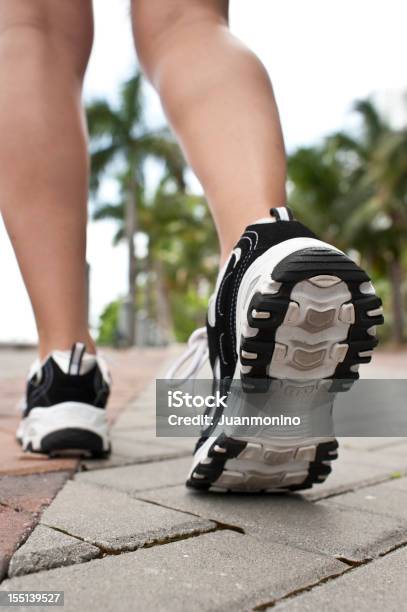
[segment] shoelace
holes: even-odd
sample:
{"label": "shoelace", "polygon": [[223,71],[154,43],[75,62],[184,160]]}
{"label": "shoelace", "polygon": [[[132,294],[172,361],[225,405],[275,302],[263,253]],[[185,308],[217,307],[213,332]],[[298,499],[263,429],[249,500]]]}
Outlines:
{"label": "shoelace", "polygon": [[[165,376],[165,380],[176,379],[179,374],[183,374],[179,377],[184,381],[191,378],[195,378],[208,359],[209,355],[207,331],[205,327],[202,327],[195,330],[191,335],[188,341],[188,346],[186,350],[174,363],[169,369]],[[184,368],[184,367],[189,361],[191,362],[188,367]]]}

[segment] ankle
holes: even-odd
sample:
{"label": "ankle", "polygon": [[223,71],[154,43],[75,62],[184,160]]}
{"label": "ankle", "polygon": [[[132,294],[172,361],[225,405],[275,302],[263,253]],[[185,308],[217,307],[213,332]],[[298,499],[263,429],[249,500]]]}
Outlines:
{"label": "ankle", "polygon": [[254,215],[248,220],[244,226],[239,227],[238,231],[231,233],[229,232],[227,236],[220,236],[220,250],[219,267],[222,268],[247,227],[249,225],[261,223],[273,223],[277,220],[270,214],[270,208],[268,211],[257,217]]}
{"label": "ankle", "polygon": [[96,354],[97,351],[95,342],[88,332],[76,335],[75,337],[71,336],[71,337],[56,336],[45,338],[40,335],[39,344],[39,356],[41,360],[45,359],[51,352],[59,350],[60,351],[70,351],[75,342],[83,342],[86,347],[86,352],[89,354]]}

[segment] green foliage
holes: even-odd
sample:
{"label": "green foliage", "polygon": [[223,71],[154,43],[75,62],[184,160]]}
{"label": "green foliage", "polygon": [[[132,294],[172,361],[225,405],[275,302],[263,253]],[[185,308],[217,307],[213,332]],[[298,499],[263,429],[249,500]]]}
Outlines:
{"label": "green foliage", "polygon": [[[184,341],[197,325],[203,325],[209,296],[214,284],[217,272],[217,240],[214,226],[203,197],[178,191],[171,178],[163,181],[155,193],[150,198],[140,191],[138,201],[139,232],[148,235],[148,253],[146,259],[138,261],[138,266],[148,277],[137,290],[146,293],[141,305],[148,310],[149,319],[159,319],[157,301],[166,300],[170,316],[169,324],[176,339]],[[124,206],[120,203],[114,206],[109,205],[98,208],[94,218],[99,220],[109,218],[117,221],[116,241],[124,238]]]}
{"label": "green foliage", "polygon": [[118,321],[120,306],[120,301],[114,301],[107,306],[100,317],[99,332],[97,341],[100,346],[114,346],[117,344],[118,336]]}
{"label": "green foliage", "polygon": [[87,116],[91,147],[91,186],[93,194],[97,198],[100,181],[107,176],[117,174],[117,168],[121,169],[121,185],[125,192],[134,189],[139,182],[143,184],[143,171],[145,163],[148,158],[154,158],[163,163],[166,174],[176,178],[180,186],[184,186],[184,175],[185,162],[178,146],[167,128],[155,129],[151,130],[146,124],[145,116],[144,83],[141,73],[137,73],[134,77],[125,82],[121,88],[118,105],[114,107],[104,100],[95,100],[87,106]]}
{"label": "green foliage", "polygon": [[193,289],[189,289],[187,293],[175,292],[172,293],[171,304],[173,315],[173,320],[175,332],[175,339],[179,342],[186,342],[195,329],[204,325],[205,323],[208,304],[208,295],[202,296],[198,295]]}
{"label": "green foliage", "polygon": [[[162,169],[162,180],[172,179],[180,191],[185,187],[184,175],[185,163],[179,148],[169,131],[165,128],[152,130],[146,125],[144,109],[143,78],[139,72],[134,77],[125,82],[121,89],[117,106],[113,106],[104,100],[95,100],[88,106],[87,113],[90,139],[91,159],[91,189],[94,207],[93,214],[95,220],[112,219],[118,223],[118,229],[114,242],[127,241],[129,267],[128,272],[128,292],[127,299],[129,306],[123,340],[125,344],[132,345],[135,339],[136,309],[143,301],[136,295],[139,284],[134,239],[135,235],[140,232],[139,215],[143,205],[145,181],[144,176],[146,162],[152,158],[160,162]],[[106,177],[116,179],[120,188],[120,202],[102,202],[100,198],[100,184]]]}
{"label": "green foliage", "polygon": [[[194,322],[202,322],[206,303],[216,274],[217,263],[216,258],[217,242],[213,224],[204,199],[187,191],[184,175],[185,163],[181,152],[167,128],[149,130],[144,117],[143,78],[139,74],[122,85],[117,108],[102,100],[97,100],[90,104],[87,112],[91,145],[92,171],[91,185],[93,197],[93,220],[115,220],[117,227],[114,243],[127,240],[130,256],[134,261],[134,236],[144,234],[148,236],[148,254],[144,261],[138,260],[134,276],[129,277],[129,291],[134,299],[134,309],[144,308],[150,321],[155,320],[162,331],[164,319],[164,335],[185,339],[185,329],[190,330]],[[162,169],[159,182],[152,194],[145,191],[145,162],[151,158],[158,160]],[[101,342],[116,342],[111,320],[117,324],[117,309],[102,314],[100,336]],[[119,202],[103,202],[99,196],[101,181],[107,177],[113,178],[119,187]],[[135,214],[129,236],[128,211],[133,205]]]}
{"label": "green foliage", "polygon": [[301,220],[312,228],[323,239],[346,251],[357,251],[362,263],[366,267],[383,290],[387,325],[379,332],[401,344],[404,339],[406,301],[405,288],[402,282],[405,277],[407,244],[407,130],[392,130],[369,99],[355,103],[355,110],[360,118],[360,131],[354,135],[341,132],[328,137],[318,146],[300,148],[290,156],[288,166],[290,203]]}

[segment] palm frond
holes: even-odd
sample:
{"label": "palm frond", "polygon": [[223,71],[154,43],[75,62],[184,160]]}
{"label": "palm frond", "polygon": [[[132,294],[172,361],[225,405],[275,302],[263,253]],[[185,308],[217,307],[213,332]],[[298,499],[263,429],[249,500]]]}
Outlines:
{"label": "palm frond", "polygon": [[91,164],[90,187],[91,192],[94,194],[98,191],[100,185],[101,177],[105,174],[107,169],[113,162],[120,149],[119,145],[111,144],[94,151],[91,155]]}
{"label": "palm frond", "polygon": [[93,141],[101,137],[107,137],[112,140],[114,140],[114,136],[122,131],[122,123],[117,113],[106,100],[95,100],[88,104],[86,109],[89,135],[92,141]]}
{"label": "palm frond", "polygon": [[123,222],[124,220],[124,206],[123,202],[118,204],[101,204],[96,207],[92,215],[93,220],[97,221],[104,220],[113,220]]}
{"label": "palm frond", "polygon": [[115,234],[113,238],[113,245],[116,246],[126,238],[125,230],[124,227],[120,227]]}
{"label": "palm frond", "polygon": [[144,106],[143,83],[143,79],[142,75],[139,71],[135,76],[125,82],[121,88],[120,97],[120,115],[123,123],[127,125],[130,131],[136,125],[142,125],[144,122]]}
{"label": "palm frond", "polygon": [[186,170],[186,162],[180,148],[168,130],[165,129],[154,132],[150,132],[146,133],[138,139],[137,146],[146,154],[163,162],[166,169],[167,174],[173,177],[176,182],[179,189],[184,190],[186,186],[184,174]]}
{"label": "palm frond", "polygon": [[354,105],[354,109],[361,117],[363,121],[363,126],[367,143],[372,146],[382,134],[390,128],[384,118],[380,114],[371,99],[357,100]]}
{"label": "palm frond", "polygon": [[335,152],[342,151],[355,153],[359,158],[364,159],[366,156],[366,152],[365,148],[361,142],[356,138],[344,132],[337,132],[327,138],[327,145],[332,147]]}

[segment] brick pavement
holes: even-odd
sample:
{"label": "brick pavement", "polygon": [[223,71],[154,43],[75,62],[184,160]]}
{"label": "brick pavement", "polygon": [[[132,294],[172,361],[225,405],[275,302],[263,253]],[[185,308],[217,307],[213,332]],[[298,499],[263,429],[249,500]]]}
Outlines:
{"label": "brick pavement", "polygon": [[[79,461],[73,458],[63,459],[51,459],[31,453],[23,453],[15,438],[15,434],[19,420],[18,405],[24,392],[24,379],[30,365],[36,356],[35,351],[24,349],[16,350],[0,348],[0,579],[5,573],[10,556],[17,547],[28,535],[37,523],[41,512],[52,500],[63,485],[75,472],[79,466]],[[107,350],[106,355],[114,382],[108,413],[111,422],[115,421],[128,403],[137,396],[158,371],[158,364],[171,353],[171,349],[134,349],[119,351]],[[125,455],[121,460],[126,461]]]}
{"label": "brick pavement", "polygon": [[[127,406],[116,417],[113,427],[114,454],[106,461],[82,461],[78,470],[39,518],[39,524],[25,542],[30,518],[35,511],[37,517],[72,471],[52,468],[52,472],[35,476],[46,480],[42,486],[18,487],[10,479],[6,488],[9,504],[0,505],[4,525],[15,534],[20,546],[12,557],[13,546],[0,536],[0,568],[10,576],[0,586],[6,589],[60,589],[65,591],[65,609],[138,610],[264,610],[274,608],[341,610],[344,602],[359,610],[402,609],[407,540],[407,438],[348,438],[341,440],[339,458],[333,465],[333,473],[325,483],[301,495],[201,495],[187,491],[183,485],[194,440],[155,438],[154,385],[150,385],[128,402],[124,385],[116,406]],[[365,371],[372,377],[406,377],[407,353],[381,353],[376,356],[373,367]],[[132,381],[132,367],[118,356],[118,372],[130,370],[127,381]]]}

